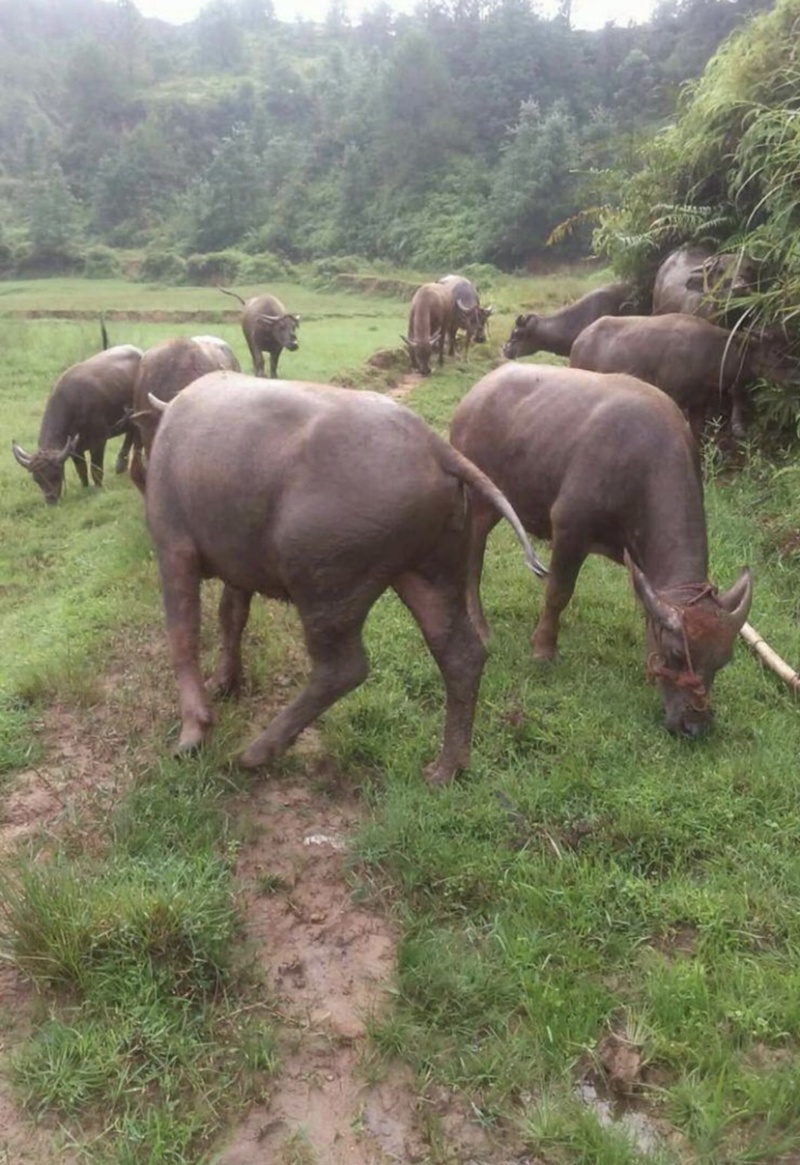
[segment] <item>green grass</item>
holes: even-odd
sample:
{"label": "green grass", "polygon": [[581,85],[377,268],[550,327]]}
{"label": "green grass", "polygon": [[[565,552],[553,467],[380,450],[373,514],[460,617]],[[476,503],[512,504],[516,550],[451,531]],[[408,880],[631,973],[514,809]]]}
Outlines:
{"label": "green grass", "polygon": [[[498,527],[490,540],[483,595],[493,636],[476,721],[472,767],[461,781],[434,793],[420,779],[440,740],[443,696],[440,678],[415,625],[392,594],[378,602],[366,630],[372,669],[368,682],[323,717],[324,744],[335,764],[362,792],[366,818],[353,861],[360,894],[394,911],[401,933],[393,1007],[370,1027],[377,1053],[410,1061],[423,1088],[441,1083],[461,1090],[484,1124],[511,1123],[528,1153],[551,1165],[672,1161],[735,1165],[788,1161],[800,1152],[800,807],[797,772],[800,726],[796,701],[740,647],[714,686],[715,731],[702,743],[673,740],[662,729],[659,697],[644,681],[644,627],[624,571],[598,558],[588,561],[564,620],[559,661],[547,668],[533,664],[528,643],[542,594],[508,529]],[[232,781],[224,762],[265,712],[253,699],[223,710],[212,747],[190,768],[161,760],[177,718],[175,688],[166,670],[157,583],[138,495],[127,480],[111,477],[102,494],[71,485],[65,501],[51,511],[8,453],[0,463],[0,638],[6,647],[0,704],[0,783],[37,759],[40,725],[52,702],[71,708],[90,733],[114,723],[125,795],[89,828],[49,837],[39,859],[3,870],[3,948],[45,992],[47,1016],[10,1058],[18,1089],[33,1112],[54,1114],[76,1136],[91,1129],[96,1161],[199,1163],[228,1115],[276,1068],[269,1010],[245,1024],[236,1002],[252,990],[239,962],[240,922],[232,870],[238,827],[226,817]],[[797,587],[800,474],[753,457],[747,471],[708,482],[707,499],[713,580],[728,587],[746,562],[756,574],[752,624],[794,665],[800,660]],[[0,442],[34,443],[44,396],[57,371],[97,346],[93,324],[5,320]],[[398,302],[349,295],[330,298],[340,316],[303,321],[300,352],[282,357],[286,376],[352,376],[375,347],[398,347],[407,307]],[[499,305],[489,352],[433,373],[408,402],[443,432],[459,398],[486,368],[518,310],[552,306],[586,288],[551,280],[499,281],[490,295]],[[600,1083],[603,1041],[625,1032],[645,1064],[627,1118],[643,1112],[660,1136],[633,1143],[630,1120],[604,1120],[576,1089],[588,1072]],[[269,699],[273,672],[301,674],[297,621],[290,610],[261,605],[247,633],[247,664]],[[112,341],[149,344],[176,330],[153,324],[112,325]],[[159,308],[182,305],[181,291],[160,293]],[[92,283],[75,294],[105,300],[107,288]],[[281,887],[268,869],[258,891],[271,894]],[[215,327],[244,354],[237,328]],[[215,636],[209,622],[203,640],[209,659]]]}

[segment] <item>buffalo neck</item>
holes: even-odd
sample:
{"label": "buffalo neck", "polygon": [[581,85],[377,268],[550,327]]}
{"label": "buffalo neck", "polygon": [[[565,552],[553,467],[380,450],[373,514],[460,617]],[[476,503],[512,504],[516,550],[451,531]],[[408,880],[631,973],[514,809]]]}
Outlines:
{"label": "buffalo neck", "polygon": [[665,590],[688,584],[706,582],[708,575],[708,545],[702,483],[694,462],[694,454],[687,448],[687,457],[658,455],[648,474],[645,489],[641,492],[635,528],[630,537],[633,556],[655,590]]}

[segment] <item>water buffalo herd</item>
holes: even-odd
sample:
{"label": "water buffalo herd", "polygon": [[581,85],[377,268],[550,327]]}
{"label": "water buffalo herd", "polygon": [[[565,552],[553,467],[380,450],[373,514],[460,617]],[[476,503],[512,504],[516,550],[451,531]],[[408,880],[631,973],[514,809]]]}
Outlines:
{"label": "water buffalo herd", "polygon": [[[750,337],[728,325],[734,296],[751,288],[757,273],[740,259],[684,247],[667,258],[656,276],[651,316],[635,315],[630,287],[620,283],[595,290],[552,316],[520,315],[502,352],[509,359],[472,386],[455,410],[448,443],[408,408],[382,394],[276,378],[279,353],[296,350],[298,320],[272,295],[243,300],[242,326],[255,376],[243,375],[230,345],[212,335],[166,340],[144,353],[128,344],[107,349],[64,372],[46,402],[36,453],[12,443],[13,454],[53,504],[61,494],[67,457],[87,486],[86,451],[94,484],[101,485],[106,439],[124,433],[123,455],[132,448],[131,476],[141,491],[160,570],[170,652],[178,683],[182,726],[178,751],[190,751],[204,743],[214,718],[209,693],[236,694],[243,680],[241,642],[254,593],[291,602],[298,610],[312,667],[307,684],[241,755],[243,765],[258,768],[276,759],[321,712],[365,680],[368,668],[361,637],[367,614],[382,592],[393,588],[415,618],[442,675],[447,700],[443,744],[428,780],[446,782],[467,764],[488,628],[478,592],[488,534],[502,517],[513,526],[529,569],[546,580],[543,608],[531,640],[536,659],[554,658],[561,616],[586,556],[598,553],[626,566],[646,619],[647,673],[660,687],[667,729],[692,738],[710,723],[709,695],[715,673],[728,662],[753,598],[749,569],[725,592],[708,579],[708,543],[697,438],[707,415],[727,400],[734,434],[743,433],[747,385],[756,377],[789,378],[797,374],[774,338]],[[492,307],[482,307],[475,286],[459,275],[419,286],[411,302],[405,343],[414,369],[428,376],[432,359],[454,354],[458,331],[465,333],[464,350],[484,340]],[[198,660],[201,580],[221,579],[219,664],[208,687],[204,686]],[[515,362],[541,349],[569,358],[569,367]],[[529,535],[552,541],[549,571],[530,546]],[[270,379],[264,379],[264,352],[270,353]]]}

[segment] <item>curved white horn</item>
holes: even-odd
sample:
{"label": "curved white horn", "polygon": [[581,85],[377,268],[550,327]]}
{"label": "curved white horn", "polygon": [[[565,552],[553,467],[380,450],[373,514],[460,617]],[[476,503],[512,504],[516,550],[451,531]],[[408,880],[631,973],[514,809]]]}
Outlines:
{"label": "curved white horn", "polygon": [[166,411],[171,402],[166,402],[161,400],[148,391],[148,399],[153,409],[162,413]]}
{"label": "curved white horn", "polygon": [[31,456],[29,455],[12,439],[11,445],[13,454],[18,463],[27,470],[30,466]]}

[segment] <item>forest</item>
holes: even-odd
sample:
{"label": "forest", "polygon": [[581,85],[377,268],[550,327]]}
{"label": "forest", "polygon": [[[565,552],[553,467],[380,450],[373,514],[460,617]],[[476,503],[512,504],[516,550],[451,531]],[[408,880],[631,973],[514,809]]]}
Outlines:
{"label": "forest", "polygon": [[[209,269],[196,256],[233,252],[213,274],[272,279],[293,263],[349,255],[432,270],[488,262],[506,271],[590,252],[598,208],[619,207],[626,182],[642,171],[644,150],[673,121],[681,87],[699,76],[727,34],[772,5],[769,0],[662,0],[649,23],[590,32],[572,28],[568,1],[551,20],[540,16],[531,0],[422,0],[412,16],[398,15],[380,1],[356,23],[348,20],[341,0],[332,0],[324,24],[276,21],[269,0],[211,0],[194,22],[179,27],[141,16],[132,0],[0,0],[0,64],[5,81],[0,100],[0,272],[9,277],[73,271],[98,276],[118,274],[130,250],[144,256],[141,277],[176,283],[188,279],[201,282]],[[552,231],[563,223],[557,247],[546,247]]]}

